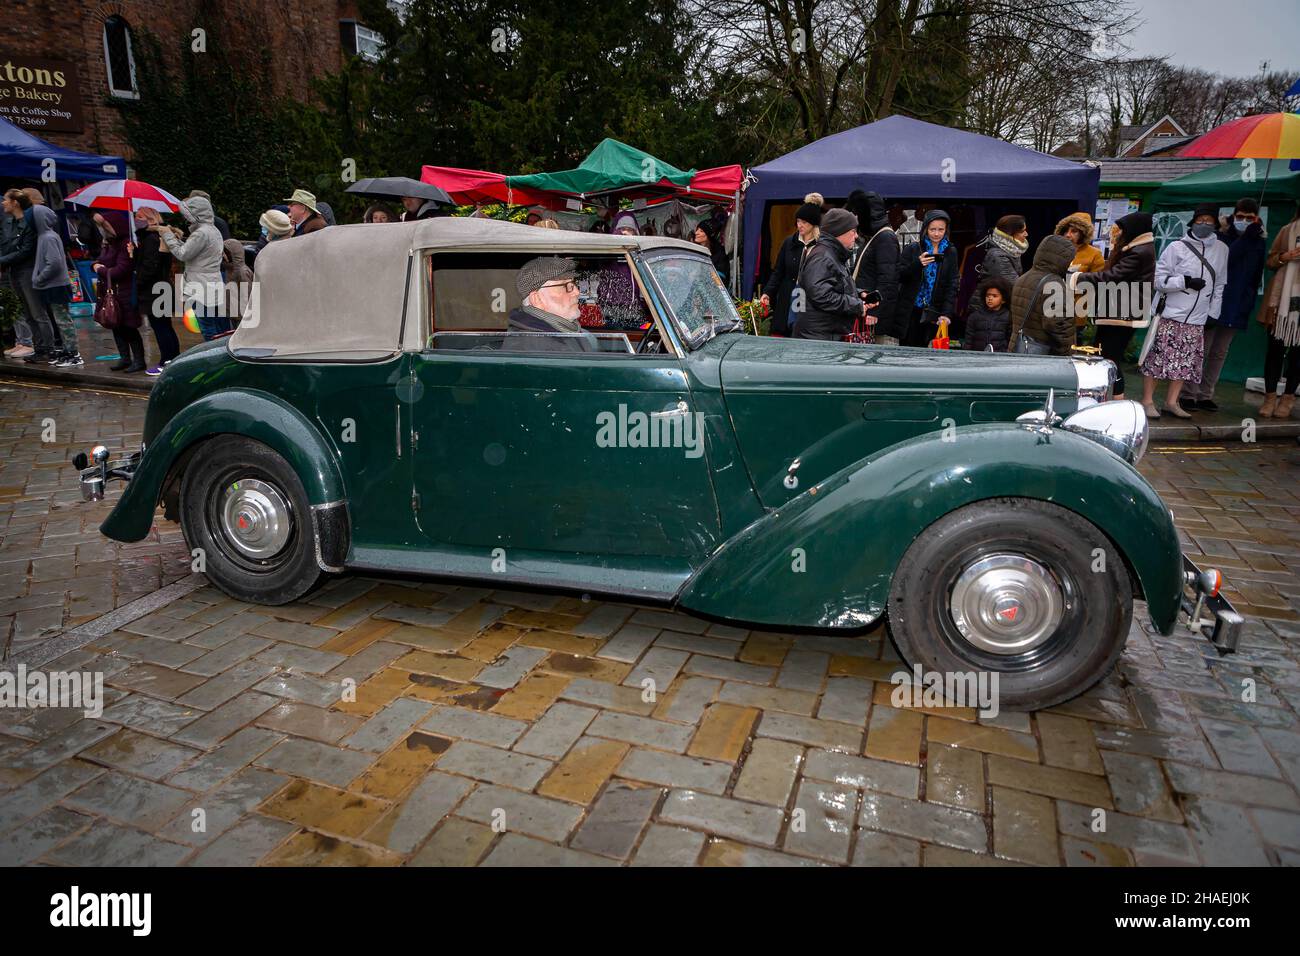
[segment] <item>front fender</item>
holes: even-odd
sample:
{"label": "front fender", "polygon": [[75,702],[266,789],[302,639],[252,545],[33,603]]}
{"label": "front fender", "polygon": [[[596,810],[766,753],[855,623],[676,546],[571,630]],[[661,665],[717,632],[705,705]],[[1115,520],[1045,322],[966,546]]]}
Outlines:
{"label": "front fender", "polygon": [[337,453],[322,434],[296,408],[268,393],[250,389],[230,388],[208,394],[182,408],[148,446],[130,482],[100,529],[108,538],[128,542],[142,540],[150,530],[163,485],[174,463],[194,444],[221,434],[236,434],[262,442],[280,454],[296,472],[313,507],[345,501],[347,493],[337,465]]}
{"label": "front fender", "polygon": [[[1044,500],[1075,512],[1105,532],[1133,568],[1157,628],[1168,634],[1175,623],[1182,591],[1181,550],[1170,512],[1152,487],[1134,468],[1088,438],[1058,429],[1046,435],[1010,422],[958,428],[947,440],[937,431],[891,446],[837,473],[754,523],[720,548],[684,586],[677,600],[686,610],[767,625],[836,628],[864,627],[879,618],[886,610],[894,569],[913,540],[936,519],[967,504],[1000,496]],[[1124,573],[1124,569],[1111,566],[1108,573]]]}

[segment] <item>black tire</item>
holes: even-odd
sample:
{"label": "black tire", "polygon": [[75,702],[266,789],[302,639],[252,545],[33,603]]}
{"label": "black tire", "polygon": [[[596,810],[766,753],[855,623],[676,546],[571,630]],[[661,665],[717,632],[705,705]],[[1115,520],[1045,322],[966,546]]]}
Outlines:
{"label": "black tire", "polygon": [[[220,436],[201,445],[186,466],[180,485],[181,526],[190,550],[202,549],[205,575],[218,589],[239,600],[266,605],[280,605],[293,601],[310,591],[323,577],[316,560],[316,546],[310,506],[304,487],[295,472],[277,452],[259,442],[236,435]],[[274,502],[273,512],[286,518],[276,528],[288,527],[282,545],[275,536],[265,545],[268,554],[258,557],[241,548],[232,523],[221,520],[227,506],[236,510],[240,488],[255,488],[264,501]],[[260,543],[246,541],[245,548]]]}
{"label": "black tire", "polygon": [[[1108,674],[1123,650],[1132,618],[1132,587],[1124,560],[1101,530],[1073,512],[1039,500],[1006,498],[986,500],[958,509],[930,525],[911,545],[894,573],[888,612],[889,628],[901,657],[910,665],[944,674],[995,671],[999,674],[999,705],[1008,711],[1046,708],[1079,695]],[[1005,610],[992,610],[994,618],[1009,614],[1012,623],[1021,607],[1031,607],[1022,624],[1040,622],[1038,644],[1013,653],[1010,642],[998,652],[987,651],[987,634],[998,640],[997,626],[973,627],[986,646],[965,636],[954,617],[953,594],[964,572],[978,561],[996,565],[1006,555],[1033,561],[1032,581],[1043,581],[1048,592],[1054,582],[1059,599],[1057,614],[1043,613],[1036,620],[1033,599],[1023,604],[1018,597],[1003,598]],[[1095,571],[1097,548],[1105,554],[1104,571]],[[967,584],[970,592],[989,594]]]}

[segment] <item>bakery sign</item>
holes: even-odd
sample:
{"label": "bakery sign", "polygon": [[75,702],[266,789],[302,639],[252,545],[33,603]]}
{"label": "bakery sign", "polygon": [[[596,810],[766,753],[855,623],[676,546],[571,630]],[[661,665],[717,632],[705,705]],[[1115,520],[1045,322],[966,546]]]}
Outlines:
{"label": "bakery sign", "polygon": [[46,132],[81,132],[84,122],[76,65],[71,62],[24,57],[11,57],[0,52],[0,116],[35,134]]}

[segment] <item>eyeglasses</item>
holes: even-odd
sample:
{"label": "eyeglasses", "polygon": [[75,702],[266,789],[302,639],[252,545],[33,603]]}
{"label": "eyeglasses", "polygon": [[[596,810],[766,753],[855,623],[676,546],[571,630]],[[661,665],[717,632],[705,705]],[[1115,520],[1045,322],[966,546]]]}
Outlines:
{"label": "eyeglasses", "polygon": [[562,283],[546,283],[541,288],[562,288],[567,293],[571,293],[578,290],[577,283],[573,280],[567,280]]}

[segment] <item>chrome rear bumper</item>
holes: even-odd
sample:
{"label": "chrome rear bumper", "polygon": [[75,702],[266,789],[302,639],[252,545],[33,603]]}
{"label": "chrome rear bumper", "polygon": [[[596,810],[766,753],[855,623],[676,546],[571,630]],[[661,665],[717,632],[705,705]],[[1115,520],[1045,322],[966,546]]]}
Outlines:
{"label": "chrome rear bumper", "polygon": [[1203,571],[1187,556],[1183,555],[1185,586],[1181,602],[1181,613],[1187,616],[1185,626],[1191,631],[1209,639],[1220,655],[1235,653],[1244,619],[1220,593],[1222,575],[1214,569]]}
{"label": "chrome rear bumper", "polygon": [[112,480],[131,481],[143,453],[138,451],[125,458],[110,461],[107,449],[103,445],[95,447],[90,453],[80,453],[73,458],[73,465],[79,469],[79,484],[83,500],[88,501],[97,501],[103,499],[107,483]]}

